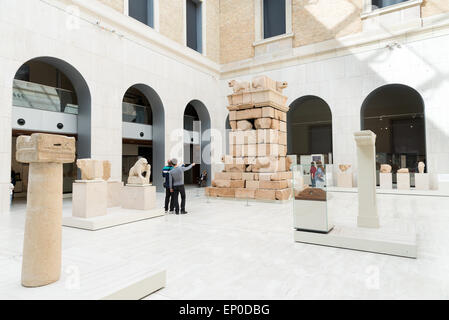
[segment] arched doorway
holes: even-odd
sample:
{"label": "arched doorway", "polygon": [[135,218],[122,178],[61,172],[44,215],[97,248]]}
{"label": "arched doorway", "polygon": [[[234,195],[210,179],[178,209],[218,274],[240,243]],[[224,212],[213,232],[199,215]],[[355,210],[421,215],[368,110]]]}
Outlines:
{"label": "arched doorway", "polygon": [[149,86],[142,84],[137,84],[130,87],[124,95],[122,103],[123,117],[123,136],[122,159],[122,177],[126,184],[130,168],[135,164],[139,157],[145,157],[152,166],[152,174],[149,178],[159,191],[163,191],[163,183],[161,173],[166,161],[165,156],[165,116],[163,104],[158,94]]}
{"label": "arched doorway", "polygon": [[[17,71],[13,80],[12,127],[12,144],[11,177],[15,183],[15,196],[20,197],[26,197],[28,180],[28,165],[19,163],[15,160],[15,147],[17,135],[29,135],[39,132],[64,135],[76,137],[77,143],[76,158],[91,158],[91,95],[87,84],[80,72],[68,63],[60,59],[52,57],[38,57],[24,63]],[[77,176],[76,164],[63,164],[63,193],[72,193],[72,184]]]}
{"label": "arched doorway", "polygon": [[393,172],[401,168],[409,168],[410,172],[417,172],[417,166],[418,162],[422,161],[426,163],[426,149],[425,126],[424,102],[420,94],[414,89],[405,85],[399,84],[389,84],[381,87],[370,93],[363,103],[361,110],[361,126],[362,130],[371,130],[377,135],[376,144],[376,155],[377,169],[379,170],[381,164],[390,164],[393,168]]}
{"label": "arched doorway", "polygon": [[196,184],[201,171],[207,170],[208,175],[208,185],[210,185],[211,169],[211,154],[210,149],[211,135],[210,131],[211,127],[211,121],[209,113],[205,105],[200,100],[193,100],[188,103],[185,109],[184,116],[184,163],[189,164],[194,163],[199,164],[191,170],[185,173],[185,184]]}
{"label": "arched doorway", "polygon": [[288,154],[297,155],[299,164],[308,165],[313,161],[320,160],[325,164],[331,164],[333,160],[332,121],[332,114],[329,105],[322,99],[316,96],[305,96],[295,100],[291,105],[287,116],[288,136]]}

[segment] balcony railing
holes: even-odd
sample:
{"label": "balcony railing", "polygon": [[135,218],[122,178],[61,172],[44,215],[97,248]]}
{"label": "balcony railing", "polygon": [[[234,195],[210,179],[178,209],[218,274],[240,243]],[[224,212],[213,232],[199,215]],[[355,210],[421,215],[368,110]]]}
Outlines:
{"label": "balcony railing", "polygon": [[79,108],[76,104],[76,94],[71,91],[20,80],[14,80],[13,85],[13,106],[20,107],[38,109],[47,111],[67,113],[77,115]]}
{"label": "balcony railing", "polygon": [[134,104],[123,102],[123,122],[135,123],[140,124],[151,125],[150,117],[149,116],[150,112],[149,107]]}

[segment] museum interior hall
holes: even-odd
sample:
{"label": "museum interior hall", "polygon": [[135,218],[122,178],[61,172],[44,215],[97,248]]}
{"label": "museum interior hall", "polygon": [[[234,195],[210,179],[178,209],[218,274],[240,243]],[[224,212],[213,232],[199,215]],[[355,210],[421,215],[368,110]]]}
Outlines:
{"label": "museum interior hall", "polygon": [[0,300],[320,300],[406,300],[449,299],[449,232],[449,60],[449,0],[31,0],[23,1],[1,0],[0,5],[0,259]]}

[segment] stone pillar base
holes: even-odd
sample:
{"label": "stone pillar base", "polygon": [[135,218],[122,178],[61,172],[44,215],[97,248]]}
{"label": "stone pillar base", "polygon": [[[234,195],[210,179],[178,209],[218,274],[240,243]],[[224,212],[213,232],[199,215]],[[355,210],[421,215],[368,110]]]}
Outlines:
{"label": "stone pillar base", "polygon": [[415,173],[415,186],[416,190],[430,190],[430,179],[429,174],[425,173],[421,174],[419,173]]}
{"label": "stone pillar base", "polygon": [[408,173],[397,173],[397,189],[400,190],[410,190],[410,174]]}
{"label": "stone pillar base", "polygon": [[72,207],[72,216],[80,218],[90,218],[107,215],[107,212],[108,183],[102,180],[87,180],[85,181],[77,181],[73,184]]}
{"label": "stone pillar base", "polygon": [[378,228],[380,227],[379,218],[378,216],[363,216],[359,215],[357,219],[357,223],[358,227],[367,228]]}
{"label": "stone pillar base", "polygon": [[379,175],[380,185],[380,189],[389,189],[389,190],[393,189],[392,177],[392,173],[380,173]]}
{"label": "stone pillar base", "polygon": [[351,173],[343,173],[339,172],[341,173],[337,173],[337,187],[346,188],[352,188],[353,186],[353,174]]}
{"label": "stone pillar base", "polygon": [[155,209],[156,205],[156,187],[151,185],[131,185],[127,184],[122,190],[122,194],[121,199],[122,203],[122,207],[126,209],[141,210],[150,210]]}
{"label": "stone pillar base", "polygon": [[123,182],[119,181],[107,181],[107,194],[108,192],[107,206],[108,208],[119,207],[121,206],[121,195],[123,186]]}

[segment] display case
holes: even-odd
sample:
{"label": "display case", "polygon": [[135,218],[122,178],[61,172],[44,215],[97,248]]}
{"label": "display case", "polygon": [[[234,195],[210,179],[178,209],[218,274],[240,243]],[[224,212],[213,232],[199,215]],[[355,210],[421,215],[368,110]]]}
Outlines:
{"label": "display case", "polygon": [[326,186],[326,171],[332,169],[325,167],[318,168],[315,187],[312,187],[306,183],[305,172],[304,166],[300,165],[297,165],[292,167],[293,175],[292,191],[293,195],[292,200],[293,204],[294,226],[295,230],[323,233],[327,233],[331,231],[333,227],[328,215],[328,207],[327,202],[328,198],[328,194]]}

